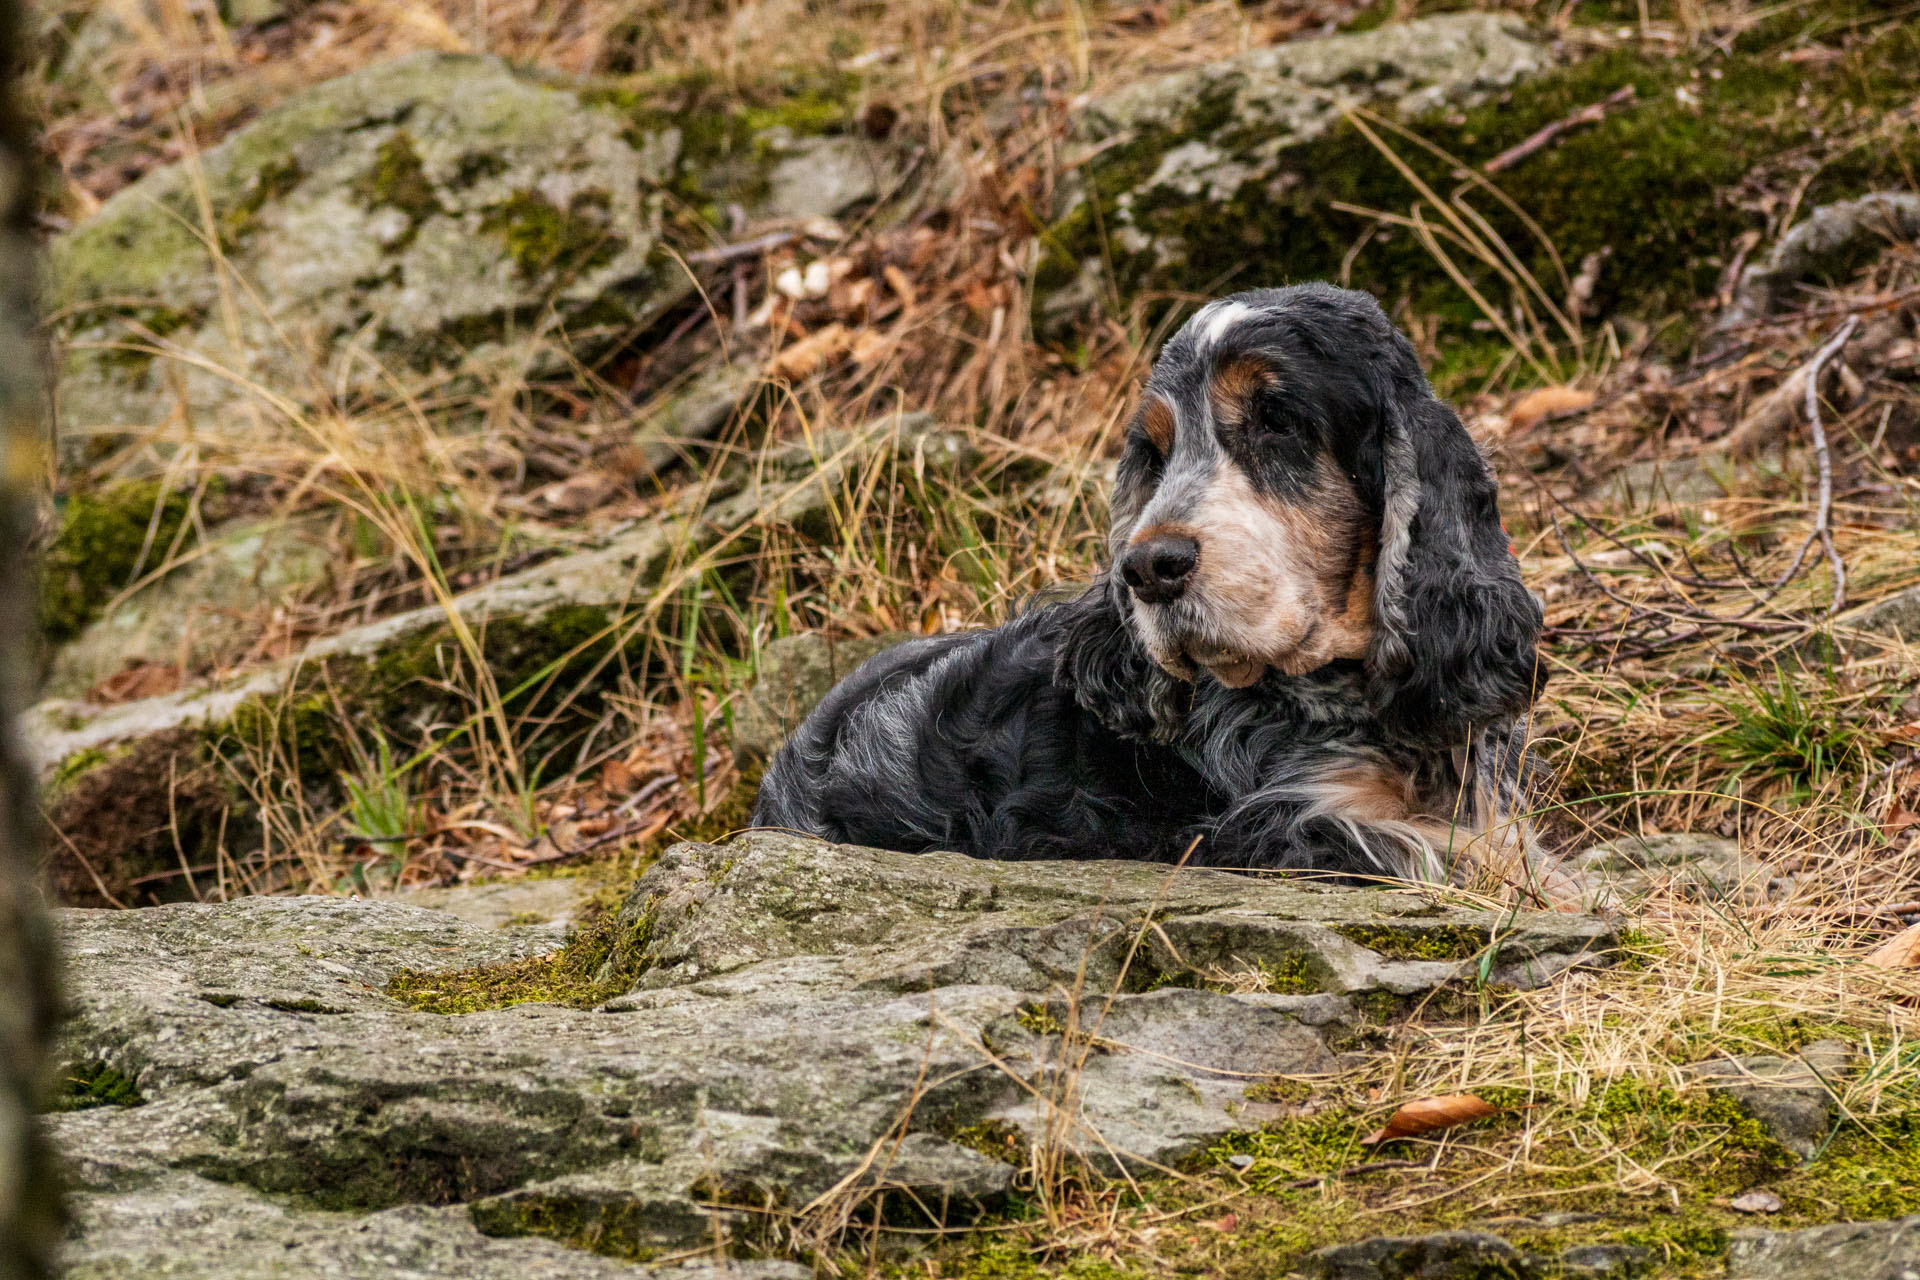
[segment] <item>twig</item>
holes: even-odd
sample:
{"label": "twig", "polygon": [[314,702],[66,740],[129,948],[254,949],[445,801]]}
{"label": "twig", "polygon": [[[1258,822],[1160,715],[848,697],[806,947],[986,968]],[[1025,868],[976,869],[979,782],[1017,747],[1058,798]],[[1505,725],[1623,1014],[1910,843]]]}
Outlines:
{"label": "twig", "polygon": [[782,230],[768,233],[751,239],[709,249],[694,251],[683,255],[688,263],[698,265],[720,264],[754,256],[792,243],[803,238],[799,230]]}
{"label": "twig", "polygon": [[1728,334],[1737,334],[1759,329],[1778,328],[1818,321],[1861,316],[1893,308],[1920,298],[1920,287],[1913,287],[1888,296],[1831,308],[1790,313],[1731,326],[1721,332]]}
{"label": "twig", "polygon": [[1830,521],[1832,502],[1832,470],[1829,446],[1818,409],[1820,373],[1823,367],[1849,340],[1859,323],[1857,316],[1850,316],[1832,336],[1816,351],[1806,367],[1804,407],[1818,466],[1819,493],[1813,529],[1799,547],[1787,569],[1773,585],[1775,594],[1797,574],[1807,552],[1816,540],[1820,542],[1832,568],[1834,579],[1833,596],[1827,611],[1829,618],[1837,613],[1845,601],[1846,577],[1844,566],[1833,541]]}
{"label": "twig", "polygon": [[1490,174],[1499,172],[1512,166],[1545,147],[1564,132],[1581,125],[1598,123],[1603,120],[1609,107],[1628,104],[1636,98],[1636,87],[1630,84],[1617,90],[1604,99],[1581,108],[1562,118],[1543,127],[1519,143],[1495,156],[1481,167],[1484,172]]}

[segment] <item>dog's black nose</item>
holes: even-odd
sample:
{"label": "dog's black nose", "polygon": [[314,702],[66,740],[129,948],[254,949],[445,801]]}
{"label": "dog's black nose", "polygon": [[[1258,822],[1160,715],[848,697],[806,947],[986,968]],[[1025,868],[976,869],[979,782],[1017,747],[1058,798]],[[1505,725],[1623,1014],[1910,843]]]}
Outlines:
{"label": "dog's black nose", "polygon": [[1179,598],[1185,591],[1198,562],[1199,550],[1197,542],[1187,537],[1169,534],[1159,534],[1134,545],[1128,550],[1121,562],[1122,577],[1137,599],[1148,604],[1163,604]]}

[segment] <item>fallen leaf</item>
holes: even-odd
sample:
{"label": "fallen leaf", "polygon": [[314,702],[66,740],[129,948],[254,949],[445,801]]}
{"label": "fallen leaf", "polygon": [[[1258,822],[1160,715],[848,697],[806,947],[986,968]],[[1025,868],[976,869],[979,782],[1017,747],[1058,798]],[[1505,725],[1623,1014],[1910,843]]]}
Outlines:
{"label": "fallen leaf", "polygon": [[1595,401],[1595,394],[1591,391],[1562,386],[1537,388],[1522,396],[1509,410],[1507,416],[1511,429],[1517,431],[1527,431],[1548,418],[1574,412],[1588,407]]}
{"label": "fallen leaf", "polygon": [[1779,1212],[1784,1206],[1779,1196],[1771,1191],[1764,1189],[1756,1189],[1744,1193],[1731,1200],[1730,1207],[1736,1211],[1747,1213],[1764,1213],[1769,1214]]}
{"label": "fallen leaf", "polygon": [[184,677],[181,668],[173,664],[139,662],[130,665],[100,681],[86,692],[85,700],[97,704],[112,705],[171,693],[180,688]]}
{"label": "fallen leaf", "polygon": [[864,366],[872,363],[883,357],[894,345],[891,337],[876,330],[866,329],[860,331],[853,341],[851,349],[851,357],[856,364]]}
{"label": "fallen leaf", "polygon": [[1867,957],[1867,963],[1884,968],[1920,968],[1920,923],[1907,928],[1884,943]]}
{"label": "fallen leaf", "polygon": [[630,794],[638,785],[638,774],[626,761],[619,759],[609,759],[601,766],[600,777],[601,786],[609,795],[622,796]]}
{"label": "fallen leaf", "polygon": [[910,279],[898,266],[889,264],[883,267],[882,273],[889,287],[905,308],[912,308],[917,299],[917,291]]}
{"label": "fallen leaf", "polygon": [[846,354],[853,345],[853,333],[843,324],[831,323],[780,351],[768,362],[767,371],[770,376],[795,381],[804,380]]}
{"label": "fallen leaf", "polygon": [[1237,1215],[1230,1212],[1220,1219],[1207,1223],[1213,1230],[1223,1233],[1230,1233],[1236,1230],[1238,1225]]}
{"label": "fallen leaf", "polygon": [[1458,1125],[1497,1114],[1499,1110],[1473,1094],[1455,1094],[1417,1100],[1404,1104],[1395,1111],[1383,1128],[1362,1139],[1363,1144],[1370,1145],[1414,1136]]}
{"label": "fallen leaf", "polygon": [[1895,835],[1909,827],[1920,823],[1920,815],[1899,802],[1895,802],[1884,817],[1881,825],[1883,833],[1890,837]]}

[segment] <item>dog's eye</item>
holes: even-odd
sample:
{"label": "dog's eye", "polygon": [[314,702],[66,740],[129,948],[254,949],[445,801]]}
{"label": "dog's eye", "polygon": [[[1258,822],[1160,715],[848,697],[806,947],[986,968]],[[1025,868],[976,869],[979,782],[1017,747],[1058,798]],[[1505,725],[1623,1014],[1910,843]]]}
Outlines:
{"label": "dog's eye", "polygon": [[1272,388],[1262,388],[1253,395],[1251,420],[1264,432],[1272,434],[1291,435],[1297,430],[1297,425],[1291,414],[1287,413],[1280,396]]}

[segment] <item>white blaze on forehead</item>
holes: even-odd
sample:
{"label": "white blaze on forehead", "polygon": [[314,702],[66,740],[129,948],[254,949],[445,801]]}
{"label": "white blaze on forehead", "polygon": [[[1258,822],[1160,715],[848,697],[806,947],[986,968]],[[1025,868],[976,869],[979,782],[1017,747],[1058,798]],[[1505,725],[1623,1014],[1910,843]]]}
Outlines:
{"label": "white blaze on forehead", "polygon": [[1208,304],[1196,315],[1191,323],[1197,326],[1200,339],[1204,345],[1216,345],[1236,323],[1254,314],[1253,309],[1241,303],[1221,301]]}

